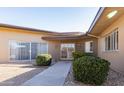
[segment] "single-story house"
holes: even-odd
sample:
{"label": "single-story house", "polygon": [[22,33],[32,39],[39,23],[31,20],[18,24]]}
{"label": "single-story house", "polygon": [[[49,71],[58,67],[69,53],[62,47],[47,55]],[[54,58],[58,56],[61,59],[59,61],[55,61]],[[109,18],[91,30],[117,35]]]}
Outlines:
{"label": "single-story house", "polygon": [[[30,62],[35,60],[36,59],[36,55],[40,54],[47,53],[51,54],[53,58],[53,61],[64,60],[71,60],[72,58],[72,52],[77,50],[81,51],[94,52],[96,55],[97,53],[97,39],[93,37],[87,36],[84,34],[77,32],[70,32],[64,33],[54,32],[42,30],[30,28],[24,27],[16,26],[5,24],[0,24],[0,43],[1,41],[0,50],[1,51],[0,58],[0,62],[26,62],[24,61]],[[84,44],[86,41],[91,42],[93,48],[85,49]],[[93,46],[92,41],[94,41],[94,45]],[[88,43],[87,45],[89,46]]]}
{"label": "single-story house", "polygon": [[63,33],[47,31],[38,29],[23,27],[5,24],[0,24],[0,43],[1,41],[0,50],[1,54],[0,55],[0,62],[26,62],[24,61],[30,62],[35,60],[37,54],[48,53],[52,55],[53,59],[53,61],[64,60],[71,60],[72,58],[72,52],[75,51],[80,51],[89,53],[93,53],[98,56],[107,60],[111,62],[111,67],[117,71],[122,72],[124,72],[124,45],[122,41],[123,41],[124,31],[124,8],[118,7],[107,7],[103,8],[100,8],[88,31],[87,33],[71,32],[67,32]]}

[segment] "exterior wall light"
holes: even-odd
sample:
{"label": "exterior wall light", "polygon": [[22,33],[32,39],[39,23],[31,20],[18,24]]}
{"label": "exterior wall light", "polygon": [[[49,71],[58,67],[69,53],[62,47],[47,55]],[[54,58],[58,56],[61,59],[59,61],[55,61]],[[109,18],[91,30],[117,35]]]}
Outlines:
{"label": "exterior wall light", "polygon": [[118,11],[116,10],[111,12],[106,16],[109,18],[109,19],[116,15]]}

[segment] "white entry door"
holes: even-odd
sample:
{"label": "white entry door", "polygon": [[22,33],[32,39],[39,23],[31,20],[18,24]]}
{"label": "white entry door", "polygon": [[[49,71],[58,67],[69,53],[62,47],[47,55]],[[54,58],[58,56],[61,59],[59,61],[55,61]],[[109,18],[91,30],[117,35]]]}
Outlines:
{"label": "white entry door", "polygon": [[61,59],[70,60],[74,57],[72,57],[72,52],[75,51],[75,44],[61,44]]}

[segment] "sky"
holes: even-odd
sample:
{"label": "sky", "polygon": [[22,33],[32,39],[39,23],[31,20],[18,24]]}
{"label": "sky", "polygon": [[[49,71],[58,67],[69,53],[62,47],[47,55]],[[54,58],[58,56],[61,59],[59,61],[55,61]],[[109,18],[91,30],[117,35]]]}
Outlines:
{"label": "sky", "polygon": [[0,23],[2,23],[14,25],[28,27],[40,29],[45,30],[57,32],[84,32],[88,31],[89,28],[99,8],[97,7],[80,7],[76,8],[72,7],[68,8],[69,7],[59,7],[61,8],[55,7],[36,7],[31,7],[25,8],[27,7],[20,8],[14,7],[12,8],[0,8]]}

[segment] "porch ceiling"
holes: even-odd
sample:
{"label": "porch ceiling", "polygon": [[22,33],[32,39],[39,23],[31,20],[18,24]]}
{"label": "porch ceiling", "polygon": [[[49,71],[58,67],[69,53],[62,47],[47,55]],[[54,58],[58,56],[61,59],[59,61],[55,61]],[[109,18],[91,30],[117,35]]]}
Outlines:
{"label": "porch ceiling", "polygon": [[[124,8],[122,7],[109,7],[105,8],[101,15],[98,19],[89,33],[97,36],[104,30],[109,26],[121,16],[124,14]],[[110,19],[106,16],[113,11],[115,11],[116,9],[117,13],[117,14],[111,18]]]}

